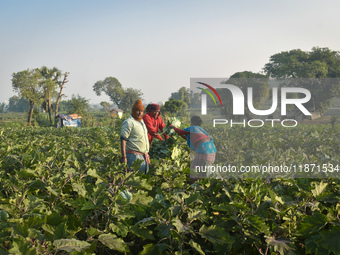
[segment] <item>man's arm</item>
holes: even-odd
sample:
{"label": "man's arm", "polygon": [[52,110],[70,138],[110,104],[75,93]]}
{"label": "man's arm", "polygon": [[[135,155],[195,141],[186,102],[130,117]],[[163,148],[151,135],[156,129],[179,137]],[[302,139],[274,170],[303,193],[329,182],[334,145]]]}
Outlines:
{"label": "man's arm", "polygon": [[126,141],[127,141],[131,131],[132,126],[131,125],[130,126],[128,121],[124,121],[122,125],[120,136],[121,142],[121,159],[121,163],[127,163],[126,154]]}
{"label": "man's arm", "polygon": [[121,155],[122,155],[121,159],[121,163],[127,163],[126,152],[126,140],[125,140],[121,138]]}

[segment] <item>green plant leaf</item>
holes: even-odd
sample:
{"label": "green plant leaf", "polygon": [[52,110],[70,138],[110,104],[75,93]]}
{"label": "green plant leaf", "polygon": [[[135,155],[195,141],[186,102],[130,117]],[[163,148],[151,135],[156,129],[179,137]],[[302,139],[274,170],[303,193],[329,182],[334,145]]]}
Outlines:
{"label": "green plant leaf", "polygon": [[313,194],[315,198],[319,196],[324,191],[328,184],[329,183],[325,183],[322,181],[319,183],[315,183],[315,189],[312,189],[312,194]]}
{"label": "green plant leaf", "polygon": [[128,247],[125,243],[123,239],[117,238],[115,235],[111,234],[103,234],[98,237],[98,239],[99,241],[108,247],[113,250],[116,250],[120,252],[129,252],[129,248]]}
{"label": "green plant leaf", "polygon": [[199,192],[195,192],[195,193],[190,194],[188,198],[185,199],[185,203],[186,205],[190,205],[195,202],[199,202],[202,203],[202,199],[201,201]]}
{"label": "green plant leaf", "polygon": [[169,246],[163,243],[157,244],[150,243],[143,246],[143,250],[138,254],[141,255],[151,255],[149,254],[156,255],[162,255],[163,253]]}
{"label": "green plant leaf", "polygon": [[329,254],[327,250],[328,249],[323,248],[322,245],[321,241],[321,237],[320,232],[309,235],[305,241],[305,245],[306,253],[310,254],[314,254],[327,255]]}
{"label": "green plant leaf", "polygon": [[80,252],[83,251],[89,247],[90,247],[90,244],[87,242],[74,239],[58,239],[53,242],[53,244],[59,252],[59,250],[61,250],[69,252],[76,251]]}
{"label": "green plant leaf", "polygon": [[188,225],[183,224],[179,219],[175,219],[173,220],[172,221],[172,225],[174,225],[179,233],[186,232],[191,232],[190,226]]}
{"label": "green plant leaf", "polygon": [[171,155],[171,159],[173,159],[173,160],[178,158],[181,154],[181,149],[177,146],[175,146],[172,150]]}
{"label": "green plant leaf", "polygon": [[205,254],[202,249],[200,245],[199,244],[195,242],[191,239],[189,242],[190,246],[196,250],[199,254],[204,255],[205,255]]}
{"label": "green plant leaf", "polygon": [[0,210],[0,221],[6,221],[9,217],[8,213],[5,211],[4,210]]}
{"label": "green plant leaf", "polygon": [[121,197],[129,202],[130,202],[130,201],[132,197],[132,193],[130,191],[126,190],[125,190],[121,192],[120,195]]}
{"label": "green plant leaf", "polygon": [[334,227],[330,229],[320,232],[321,238],[320,242],[321,246],[327,250],[328,252],[332,252],[335,254],[340,254],[340,244],[339,240],[340,234],[340,227]]}
{"label": "green plant leaf", "polygon": [[295,248],[291,241],[280,239],[276,239],[273,237],[266,237],[266,241],[267,245],[273,247],[273,249],[276,253],[277,252],[282,255],[289,254],[295,254],[294,252]]}
{"label": "green plant leaf", "polygon": [[12,248],[9,251],[10,254],[23,255],[34,255],[36,254],[36,250],[33,248],[31,246],[30,242],[21,237],[22,238],[20,238],[13,240],[12,244]]}
{"label": "green plant leaf", "polygon": [[307,236],[312,233],[318,232],[327,224],[328,220],[327,216],[318,212],[316,212],[311,216],[306,216],[302,222],[298,227],[298,232],[303,236]]}
{"label": "green plant leaf", "polygon": [[83,183],[72,183],[72,186],[73,190],[77,192],[80,196],[85,197],[87,193],[87,192]]}
{"label": "green plant leaf", "polygon": [[173,226],[170,222],[170,224],[163,223],[161,223],[157,225],[155,229],[156,230],[158,231],[157,236],[160,238],[166,237],[170,237],[171,231],[171,230]]}
{"label": "green plant leaf", "polygon": [[62,239],[68,236],[67,231],[67,224],[68,223],[64,222],[59,225],[55,227],[54,238],[54,240]]}
{"label": "green plant leaf", "polygon": [[141,190],[140,189],[137,193],[133,193],[130,203],[133,204],[144,205],[148,205],[152,203],[153,198],[149,196],[148,195],[147,193]]}
{"label": "green plant leaf", "polygon": [[120,236],[125,237],[126,237],[129,231],[128,227],[123,223],[118,221],[119,222],[111,223],[109,227],[111,228],[112,232],[113,232]]}
{"label": "green plant leaf", "polygon": [[86,231],[88,235],[88,236],[93,237],[101,234],[103,232],[95,228],[91,227]]}
{"label": "green plant leaf", "polygon": [[226,234],[225,230],[214,225],[207,227],[204,225],[200,228],[199,233],[202,237],[207,239],[211,242],[213,243],[224,244],[229,243],[231,242],[230,237]]}
{"label": "green plant leaf", "polygon": [[155,240],[155,237],[153,236],[153,232],[150,230],[146,228],[141,228],[137,225],[134,225],[131,227],[131,231],[136,235],[139,237],[143,238],[144,239]]}

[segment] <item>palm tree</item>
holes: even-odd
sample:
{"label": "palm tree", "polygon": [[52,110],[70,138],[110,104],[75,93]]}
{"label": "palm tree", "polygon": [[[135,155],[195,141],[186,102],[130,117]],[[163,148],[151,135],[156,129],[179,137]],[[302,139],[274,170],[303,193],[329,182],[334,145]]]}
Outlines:
{"label": "palm tree", "polygon": [[50,123],[53,124],[52,115],[52,96],[55,92],[56,94],[56,89],[58,84],[58,80],[61,75],[61,71],[58,68],[54,67],[50,69],[45,66],[43,66],[40,70],[41,75],[45,78],[44,79],[42,86],[44,89],[44,97],[46,106],[49,116]]}

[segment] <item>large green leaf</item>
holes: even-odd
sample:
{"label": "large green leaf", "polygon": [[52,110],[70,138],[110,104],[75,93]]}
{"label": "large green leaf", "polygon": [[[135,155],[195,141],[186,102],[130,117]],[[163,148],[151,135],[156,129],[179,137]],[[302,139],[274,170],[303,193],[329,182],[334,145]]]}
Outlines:
{"label": "large green leaf", "polygon": [[322,247],[321,238],[321,236],[319,232],[307,236],[306,240],[305,241],[305,248],[307,253],[310,254],[314,254],[327,255],[329,254],[328,250]]}
{"label": "large green leaf", "polygon": [[158,231],[157,236],[160,238],[166,237],[170,237],[171,231],[171,230],[173,226],[172,224],[161,223],[157,225],[155,229],[156,230]]}
{"label": "large green leaf", "polygon": [[315,183],[315,189],[312,189],[312,194],[313,194],[315,198],[322,194],[322,193],[326,188],[328,184],[329,183],[325,183],[322,181],[319,183]]}
{"label": "large green leaf", "polygon": [[64,222],[59,225],[55,227],[54,238],[54,240],[62,239],[67,237],[68,235],[67,231],[68,225],[67,227],[67,222]]}
{"label": "large green leaf", "polygon": [[229,235],[226,234],[225,230],[214,225],[207,227],[204,225],[200,228],[199,233],[202,237],[207,239],[211,242],[214,243],[223,244],[230,243],[231,241]]}
{"label": "large green leaf", "polygon": [[289,254],[295,254],[295,247],[292,243],[291,241],[282,239],[276,239],[273,237],[267,237],[266,240],[267,245],[271,247],[273,247],[274,252],[277,252],[282,255]]}
{"label": "large green leaf", "polygon": [[205,254],[202,249],[200,245],[199,244],[195,242],[191,239],[189,242],[190,246],[196,250],[199,254],[204,255],[205,255]]}
{"label": "large green leaf", "polygon": [[136,225],[135,225],[131,227],[131,231],[136,235],[139,237],[143,238],[144,239],[155,240],[155,236],[154,238],[152,230],[150,230],[146,228],[141,228],[140,226]]}
{"label": "large green leaf", "polygon": [[327,224],[328,220],[327,216],[318,212],[316,212],[311,216],[306,216],[302,222],[298,227],[298,230],[300,234],[304,236],[308,236],[309,234],[317,232],[321,229]]}
{"label": "large green leaf", "polygon": [[257,229],[261,234],[269,235],[271,232],[269,226],[263,221],[265,220],[260,217],[255,215],[250,215],[249,214],[248,219],[251,225]]}
{"label": "large green leaf", "polygon": [[176,228],[179,233],[186,232],[191,232],[190,226],[182,223],[179,219],[175,218],[177,219],[175,219],[172,221],[172,225],[176,227]]}
{"label": "large green leaf", "polygon": [[132,197],[132,193],[130,191],[126,190],[125,190],[121,192],[120,195],[121,197],[129,202],[130,202],[130,201]]}
{"label": "large green leaf", "polygon": [[69,252],[76,251],[80,252],[90,247],[90,245],[88,242],[82,241],[75,239],[58,239],[53,242],[53,244],[56,248],[57,250],[61,250]]}
{"label": "large green leaf", "polygon": [[320,242],[321,246],[327,250],[327,251],[332,252],[335,254],[340,254],[340,241],[339,243],[340,237],[340,227],[337,226],[330,229],[320,232],[321,238]]}
{"label": "large green leaf", "polygon": [[141,255],[162,255],[165,253],[163,253],[169,246],[163,243],[156,244],[152,243],[150,243],[143,246],[143,250],[138,254]]}
{"label": "large green leaf", "polygon": [[149,196],[148,195],[146,192],[140,190],[136,193],[133,193],[132,196],[130,203],[133,204],[144,205],[148,205],[152,203],[153,198]]}
{"label": "large green leaf", "polygon": [[125,243],[123,239],[117,238],[115,235],[111,234],[103,234],[98,237],[98,239],[99,241],[108,247],[113,250],[116,250],[120,252],[129,252],[129,248],[128,247]]}
{"label": "large green leaf", "polygon": [[12,241],[12,247],[9,251],[10,254],[23,255],[35,255],[36,253],[36,252],[35,248],[31,247],[31,243],[23,238],[19,238]]}
{"label": "large green leaf", "polygon": [[0,221],[6,221],[9,217],[8,213],[5,211],[4,210],[0,210]]}
{"label": "large green leaf", "polygon": [[118,235],[124,237],[126,237],[129,231],[128,227],[125,224],[121,222],[114,222],[116,223],[111,223],[109,227],[111,228],[112,232],[116,233]]}
{"label": "large green leaf", "polygon": [[86,232],[87,232],[88,236],[92,237],[102,234],[102,231],[99,230],[95,228],[91,227],[89,228],[88,228]]}
{"label": "large green leaf", "polygon": [[181,149],[179,147],[175,146],[172,150],[171,155],[171,159],[176,159],[180,156],[181,152]]}
{"label": "large green leaf", "polygon": [[199,192],[195,192],[195,193],[190,194],[188,198],[185,199],[185,204],[188,205],[192,205],[190,204],[197,202],[195,203],[200,203],[203,201],[200,199],[200,195]]}
{"label": "large green leaf", "polygon": [[83,183],[72,183],[72,186],[73,190],[77,192],[80,196],[85,197],[87,193],[87,192]]}

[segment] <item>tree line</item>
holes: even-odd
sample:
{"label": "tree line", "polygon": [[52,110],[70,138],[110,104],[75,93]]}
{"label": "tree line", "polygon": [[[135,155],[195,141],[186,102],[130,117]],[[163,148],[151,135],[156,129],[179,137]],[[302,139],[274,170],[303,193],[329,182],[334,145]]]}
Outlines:
{"label": "tree line", "polygon": [[[20,97],[28,100],[28,125],[31,125],[33,112],[35,106],[41,106],[48,111],[49,119],[51,126],[54,122],[54,117],[58,115],[58,107],[61,99],[63,95],[63,90],[64,86],[68,81],[68,72],[62,73],[57,67],[49,68],[44,66],[40,68],[29,69],[14,73],[13,72],[12,79],[12,86],[14,91],[18,93]],[[52,96],[55,96],[55,101],[52,108]],[[54,114],[51,114],[53,110]]]}
{"label": "tree line", "polygon": [[[232,84],[240,88],[245,96],[249,87],[253,87],[253,104],[256,109],[260,109],[264,105],[265,101],[270,101],[271,89],[271,83],[277,86],[302,87],[309,90],[312,96],[310,101],[304,105],[312,112],[317,112],[323,115],[330,106],[333,99],[339,96],[340,90],[340,52],[331,50],[327,48],[313,47],[311,51],[303,51],[299,49],[295,49],[278,53],[271,56],[268,63],[265,64],[261,72],[255,73],[248,71],[237,72],[232,75],[223,83],[228,84]],[[201,94],[206,92],[194,93],[188,88],[182,87],[178,92],[174,92],[164,106],[165,111],[176,112],[185,111],[188,106],[195,107],[200,107],[200,102]],[[216,89],[220,96],[226,99],[220,113],[231,119],[232,99],[232,95],[228,90],[222,89]],[[208,96],[208,106],[213,108],[215,104],[212,99]],[[246,117],[251,118],[249,109],[245,105],[245,113]],[[298,97],[302,95],[295,94],[291,97]]]}
{"label": "tree line", "polygon": [[[339,96],[340,88],[340,52],[331,50],[327,48],[313,47],[311,51],[304,51],[297,49],[278,53],[271,56],[268,63],[264,65],[262,72],[256,73],[247,71],[237,72],[222,83],[228,84],[232,84],[240,88],[245,96],[249,87],[253,87],[253,105],[257,110],[264,106],[266,99],[269,103],[271,96],[272,85],[284,87],[301,87],[311,91],[311,100],[304,105],[310,112],[314,112],[323,115],[331,105],[333,99]],[[220,96],[226,99],[221,110],[224,115],[231,119],[232,99],[232,95],[228,90],[222,89],[216,89]],[[249,110],[245,105],[245,113],[246,117],[251,118]],[[208,96],[208,105],[214,108],[214,103]],[[289,96],[297,98],[304,95],[293,93]]]}
{"label": "tree line", "polygon": [[[280,86],[295,86],[304,87],[311,92],[312,98],[309,103],[308,107],[323,114],[330,105],[333,98],[339,95],[340,89],[340,53],[327,48],[313,47],[311,51],[303,51],[299,49],[295,49],[278,53],[271,56],[268,63],[265,64],[261,72],[255,73],[247,71],[237,72],[231,76],[224,82],[236,85],[246,94],[247,88],[255,85],[254,96],[254,106],[259,107],[261,103],[261,98],[268,98],[270,93],[269,79],[275,78],[281,81]],[[30,126],[32,117],[32,113],[35,106],[40,106],[48,112],[49,118],[51,125],[58,113],[58,109],[62,98],[64,85],[68,82],[68,72],[62,73],[58,68],[54,67],[50,69],[44,66],[42,68],[28,69],[12,74],[12,86],[14,91],[18,93],[19,97],[11,97],[9,104],[9,109],[23,104],[28,102],[28,122]],[[107,77],[103,80],[97,81],[93,86],[93,90],[98,97],[103,93],[109,96],[111,102],[124,112],[129,111],[134,102],[138,99],[143,99],[143,94],[141,90],[132,88],[124,88],[117,78],[113,77]],[[194,93],[188,88],[183,85],[177,92],[173,92],[166,103],[162,106],[162,110],[174,114],[185,113],[190,104],[194,106],[200,104],[200,94]],[[72,109],[73,113],[80,113],[88,108],[88,100],[79,96],[73,96],[68,102],[68,106]],[[107,101],[100,103],[106,110],[110,105]],[[306,82],[301,81],[298,83],[294,82],[296,78],[302,78],[309,80]],[[226,104],[224,113],[228,115],[227,109],[228,103]],[[0,103],[0,111],[4,109],[4,105]],[[218,92],[225,93],[225,90]],[[233,100],[227,100],[229,102]]]}

